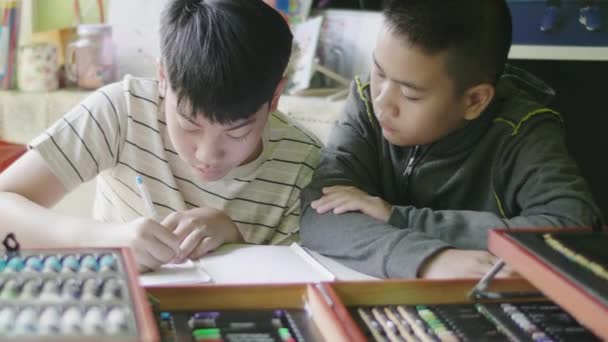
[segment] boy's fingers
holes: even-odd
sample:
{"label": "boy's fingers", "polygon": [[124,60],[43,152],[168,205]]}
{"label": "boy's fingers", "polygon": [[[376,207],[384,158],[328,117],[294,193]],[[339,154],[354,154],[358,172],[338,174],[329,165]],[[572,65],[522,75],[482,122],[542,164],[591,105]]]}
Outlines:
{"label": "boy's fingers", "polygon": [[146,251],[155,259],[158,264],[164,264],[170,261],[178,255],[171,247],[167,246],[164,242],[157,239],[152,239],[147,242]]}
{"label": "boy's fingers", "polygon": [[182,252],[182,256],[190,256],[191,254],[204,238],[204,234],[202,229],[195,229],[185,238],[180,247]]}
{"label": "boy's fingers", "polygon": [[137,257],[138,263],[143,267],[139,267],[142,272],[145,272],[157,269],[161,264],[146,250],[141,250],[137,253],[138,255],[138,259]]}
{"label": "boy's fingers", "polygon": [[324,213],[335,208],[343,203],[349,199],[346,198],[338,194],[330,194],[332,195],[327,195],[318,200],[315,208],[318,213]]}
{"label": "boy's fingers", "polygon": [[333,209],[333,213],[339,215],[349,211],[346,207],[338,207]]}
{"label": "boy's fingers", "polygon": [[167,247],[173,250],[174,254],[178,255],[180,251],[180,242],[177,236],[163,227],[164,226],[159,226],[157,230],[156,228],[153,232],[154,237]]}
{"label": "boy's fingers", "polygon": [[316,206],[335,200],[336,198],[347,197],[343,192],[333,192],[331,193],[325,194],[318,199],[310,203],[315,203]]}
{"label": "boy's fingers", "polygon": [[209,237],[206,237],[200,241],[199,245],[194,249],[190,255],[191,260],[192,259],[198,259],[212,251],[218,247],[218,243],[217,240],[212,238],[213,237],[207,236]]}
{"label": "boy's fingers", "polygon": [[334,208],[334,213],[339,214],[337,213],[342,213],[350,211],[363,211],[363,207],[359,201],[352,199],[345,198],[341,198]]}
{"label": "boy's fingers", "polygon": [[325,207],[317,207],[319,208],[315,208],[318,214],[323,214],[327,212],[328,211],[330,210],[328,209],[323,208]]}
{"label": "boy's fingers", "polygon": [[178,212],[173,212],[164,219],[161,223],[164,227],[165,227],[170,231],[174,231],[177,227],[180,221],[182,214]]}
{"label": "boy's fingers", "polygon": [[316,207],[317,212],[321,214],[325,213],[334,209],[335,207],[336,206],[331,203],[324,203]]}
{"label": "boy's fingers", "polygon": [[328,200],[324,197],[321,198],[311,203],[311,207],[316,210],[318,211],[316,212],[322,213],[326,211],[325,209],[327,201]]}
{"label": "boy's fingers", "polygon": [[353,202],[348,202],[350,203],[345,203],[338,206],[333,209],[334,214],[342,214],[346,212],[357,211],[362,211],[362,208],[355,203]]}
{"label": "boy's fingers", "polygon": [[178,257],[179,257],[179,253],[177,253],[171,248],[167,246],[159,240],[156,240],[156,244],[152,245],[150,251],[161,264],[165,264]]}
{"label": "boy's fingers", "polygon": [[354,202],[353,200],[348,198],[344,196],[337,196],[335,197],[330,199],[326,204],[329,209],[333,209],[344,206],[347,206]]}
{"label": "boy's fingers", "polygon": [[173,232],[173,234],[177,237],[181,244],[184,240],[196,227],[196,225],[190,221],[182,221]]}

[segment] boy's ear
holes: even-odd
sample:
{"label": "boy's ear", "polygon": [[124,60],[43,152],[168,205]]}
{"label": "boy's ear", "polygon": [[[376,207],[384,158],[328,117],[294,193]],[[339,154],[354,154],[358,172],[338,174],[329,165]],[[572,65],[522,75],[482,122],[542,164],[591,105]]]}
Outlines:
{"label": "boy's ear", "polygon": [[273,112],[277,110],[280,97],[284,90],[287,83],[287,78],[283,77],[277,85],[277,86],[273,94],[273,96],[270,107],[270,112]]}
{"label": "boy's ear", "polygon": [[165,96],[167,87],[167,82],[163,63],[159,60],[157,60],[157,70],[158,88],[159,94],[163,97]]}
{"label": "boy's ear", "polygon": [[483,111],[485,110],[493,98],[495,94],[495,88],[492,84],[486,83],[482,83],[468,89],[465,93],[464,97],[465,105],[464,120],[473,120],[480,116]]}

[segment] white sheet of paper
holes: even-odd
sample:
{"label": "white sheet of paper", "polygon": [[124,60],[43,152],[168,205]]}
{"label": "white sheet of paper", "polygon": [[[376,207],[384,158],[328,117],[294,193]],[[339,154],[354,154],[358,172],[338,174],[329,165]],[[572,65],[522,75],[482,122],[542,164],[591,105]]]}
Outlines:
{"label": "white sheet of paper", "polygon": [[293,283],[331,281],[335,279],[334,275],[312,258],[303,258],[300,251],[294,250],[294,247],[286,246],[238,245],[227,245],[214,252],[200,259],[200,265],[211,277],[214,283],[229,284]]}
{"label": "white sheet of paper", "polygon": [[156,286],[169,285],[192,284],[207,283],[211,281],[211,277],[195,262],[189,260],[182,264],[170,264],[164,265],[158,270],[140,275],[140,284],[143,286]]}
{"label": "white sheet of paper", "polygon": [[277,283],[305,283],[336,280],[336,275],[321,263],[306,250],[296,243],[289,246],[246,245],[226,245],[196,261],[189,261],[183,264],[171,264],[162,266],[158,271],[147,273],[140,276],[140,284],[144,286],[156,286],[197,284],[213,282],[219,284],[254,284]]}

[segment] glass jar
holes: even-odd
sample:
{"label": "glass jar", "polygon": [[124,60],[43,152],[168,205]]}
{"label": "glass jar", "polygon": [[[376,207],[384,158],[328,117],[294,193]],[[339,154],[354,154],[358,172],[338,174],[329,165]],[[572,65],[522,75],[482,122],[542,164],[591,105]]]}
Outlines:
{"label": "glass jar", "polygon": [[95,89],[112,82],[116,81],[116,57],[114,44],[112,40],[112,26],[104,24],[88,24],[77,26],[77,38],[67,46],[66,57],[66,73],[67,79],[73,82],[79,87],[87,89]]}

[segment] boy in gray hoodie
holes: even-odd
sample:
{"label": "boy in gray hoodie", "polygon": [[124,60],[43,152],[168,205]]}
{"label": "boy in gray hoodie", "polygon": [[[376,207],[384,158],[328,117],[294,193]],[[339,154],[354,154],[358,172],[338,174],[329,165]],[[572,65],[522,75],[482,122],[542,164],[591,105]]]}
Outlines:
{"label": "boy in gray hoodie", "polygon": [[[554,93],[550,88],[524,71],[505,67],[511,43],[511,16],[504,0],[392,0],[383,12],[384,22],[373,52],[373,65],[369,79],[355,79],[344,114],[332,132],[313,180],[302,192],[301,240],[305,245],[360,271],[380,277],[431,278],[480,277],[498,260],[487,252],[487,232],[494,228],[590,226],[601,222],[601,216],[575,163],[569,156],[565,145],[563,121],[560,114],[544,106]],[[507,268],[500,275],[512,274]]]}

